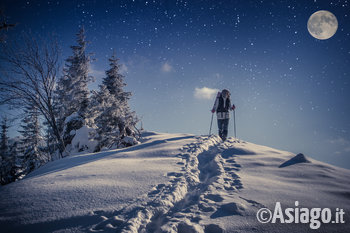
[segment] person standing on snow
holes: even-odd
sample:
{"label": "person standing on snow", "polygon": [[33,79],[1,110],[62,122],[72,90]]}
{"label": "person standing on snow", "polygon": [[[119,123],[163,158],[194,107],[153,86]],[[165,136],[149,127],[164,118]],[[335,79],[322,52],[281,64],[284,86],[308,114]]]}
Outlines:
{"label": "person standing on snow", "polygon": [[219,135],[222,140],[225,141],[227,137],[228,133],[228,128],[230,115],[229,110],[234,110],[236,105],[232,104],[231,106],[230,93],[227,89],[223,89],[221,93],[219,91],[218,93],[212,110],[211,111],[212,113],[217,112],[217,119]]}

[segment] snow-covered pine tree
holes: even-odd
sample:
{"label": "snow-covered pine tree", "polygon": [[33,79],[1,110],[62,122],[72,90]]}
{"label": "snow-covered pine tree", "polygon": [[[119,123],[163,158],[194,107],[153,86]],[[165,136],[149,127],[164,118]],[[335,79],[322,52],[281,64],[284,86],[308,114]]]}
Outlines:
{"label": "snow-covered pine tree", "polygon": [[120,107],[120,101],[110,94],[110,93],[106,86],[103,84],[99,86],[99,91],[94,93],[91,111],[92,115],[96,115],[95,121],[96,129],[97,133],[96,138],[99,143],[96,149],[98,151],[105,147],[109,148],[114,145],[118,145],[120,140],[120,134],[118,129],[118,125],[121,121],[122,115],[122,111]]}
{"label": "snow-covered pine tree", "polygon": [[9,126],[8,125],[8,121],[6,117],[3,117],[1,124],[1,128],[0,143],[0,156],[3,157],[8,151],[8,130]]}
{"label": "snow-covered pine tree", "polygon": [[112,95],[121,102],[122,105],[126,105],[129,103],[127,103],[131,96],[131,92],[126,92],[122,89],[127,85],[124,81],[125,76],[120,73],[120,66],[118,63],[119,59],[117,59],[114,53],[109,59],[110,65],[110,69],[106,71],[106,76],[103,80],[102,83],[106,86],[110,93]]}
{"label": "snow-covered pine tree", "polygon": [[16,138],[11,138],[9,141],[9,156],[10,160],[11,168],[9,172],[11,178],[10,182],[16,181],[17,179],[22,178],[24,177],[23,170],[22,159],[21,155],[20,146],[21,143],[19,137],[14,137]]}
{"label": "snow-covered pine tree", "polygon": [[9,145],[8,130],[9,127],[7,118],[3,117],[1,124],[0,141],[0,184],[2,185],[7,184],[15,180],[13,172],[14,165],[14,158],[11,157],[10,149]]}
{"label": "snow-covered pine tree", "polygon": [[89,104],[89,95],[90,93],[88,87],[89,82],[93,81],[93,77],[88,75],[90,63],[91,60],[89,54],[86,54],[86,47],[88,42],[86,41],[84,28],[81,28],[77,36],[77,41],[78,45],[71,46],[73,53],[73,55],[67,58],[64,70],[64,75],[58,82],[57,87],[56,109],[59,120],[60,129],[63,135],[65,145],[70,144],[74,136],[73,130],[77,130],[82,127],[85,123],[84,121],[87,116],[87,108]]}
{"label": "snow-covered pine tree", "polygon": [[[134,129],[137,122],[138,121],[135,113],[130,110],[128,102],[131,96],[131,92],[126,92],[122,89],[127,85],[124,82],[124,77],[120,72],[120,65],[118,64],[118,60],[114,54],[109,60],[110,64],[110,69],[106,71],[106,77],[104,78],[99,90],[95,95],[96,103],[98,110],[96,111],[98,115],[95,120],[97,128],[99,145],[99,149],[104,147],[119,146],[124,143],[124,146],[132,145],[136,143]],[[129,140],[126,142],[121,140],[127,137],[134,140]]]}
{"label": "snow-covered pine tree", "polygon": [[7,119],[5,116],[2,120],[1,124],[0,145],[0,184],[5,184],[6,182],[6,161],[8,154],[8,139],[7,132],[8,130]]}
{"label": "snow-covered pine tree", "polygon": [[106,71],[106,76],[103,80],[103,84],[105,84],[111,95],[115,97],[119,101],[122,114],[122,120],[119,125],[119,130],[122,134],[122,136],[130,136],[134,134],[134,128],[138,121],[137,117],[135,112],[131,111],[128,103],[133,93],[124,91],[123,88],[127,85],[124,81],[125,76],[121,74],[120,71],[119,59],[113,54],[109,60],[110,64],[110,69]]}
{"label": "snow-covered pine tree", "polygon": [[35,106],[28,106],[24,109],[24,113],[25,117],[22,119],[21,126],[21,130],[18,131],[21,135],[21,145],[20,152],[22,159],[21,163],[22,165],[22,171],[23,175],[25,175],[37,168],[41,165],[47,162],[48,160],[45,154],[42,150],[42,146],[43,138],[41,134],[41,128],[39,118],[40,114],[38,110]]}

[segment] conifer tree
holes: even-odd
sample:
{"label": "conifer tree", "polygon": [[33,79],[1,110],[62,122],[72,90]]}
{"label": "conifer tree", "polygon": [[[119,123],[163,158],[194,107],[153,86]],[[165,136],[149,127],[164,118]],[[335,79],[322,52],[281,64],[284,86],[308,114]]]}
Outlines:
{"label": "conifer tree", "polygon": [[95,138],[99,141],[98,150],[104,147],[109,147],[113,145],[118,143],[120,139],[120,134],[118,129],[118,125],[121,121],[122,111],[120,107],[120,102],[112,95],[110,93],[106,86],[104,84],[100,85],[99,91],[95,93],[94,98],[94,107],[90,109],[96,114],[95,123],[97,131],[97,138]]}
{"label": "conifer tree", "polygon": [[134,128],[138,120],[135,113],[130,110],[128,102],[131,96],[131,92],[127,92],[122,89],[127,85],[124,81],[124,77],[120,72],[120,65],[118,64],[118,60],[114,54],[109,60],[111,68],[106,71],[106,75],[98,92],[93,96],[97,102],[95,105],[95,114],[98,113],[95,122],[97,127],[98,137],[100,144],[100,148],[107,146],[107,147],[120,144],[122,139],[126,136],[134,136]]}
{"label": "conifer tree", "polygon": [[6,117],[5,116],[2,120],[1,124],[0,141],[0,162],[1,160],[0,167],[0,184],[3,185],[11,182],[14,180],[13,177],[12,170],[13,172],[14,162],[10,153],[9,147],[8,128],[9,128],[8,121]]}
{"label": "conifer tree", "polygon": [[8,149],[8,130],[9,126],[8,125],[8,121],[6,117],[5,116],[2,120],[1,124],[1,128],[0,143],[0,154],[3,158],[5,156],[8,151],[9,147]]}
{"label": "conifer tree", "polygon": [[118,125],[120,133],[124,136],[129,136],[133,134],[133,130],[138,120],[135,113],[131,111],[128,101],[129,101],[132,95],[131,92],[123,91],[126,84],[124,81],[125,76],[121,74],[120,71],[119,59],[113,54],[109,60],[110,64],[110,69],[106,71],[106,76],[103,80],[103,84],[106,86],[109,91],[110,95],[112,95],[119,103],[120,112],[121,112],[119,124]]}
{"label": "conifer tree", "polygon": [[20,150],[22,159],[21,160],[22,168],[24,175],[32,171],[47,161],[41,147],[42,141],[43,139],[41,135],[41,128],[39,118],[40,114],[38,110],[35,106],[29,106],[24,109],[25,116],[22,120],[21,126],[21,130],[18,131],[22,134],[21,141],[21,146]]}
{"label": "conifer tree", "polygon": [[89,103],[89,93],[88,84],[94,79],[88,75],[91,58],[86,52],[86,47],[88,43],[85,38],[85,31],[82,27],[77,35],[77,41],[78,45],[71,46],[72,52],[73,50],[73,55],[67,58],[64,70],[64,76],[59,80],[58,85],[57,91],[59,104],[59,109],[63,114],[63,119],[69,116],[75,112],[79,114],[80,116],[85,117],[86,110]]}
{"label": "conifer tree", "polygon": [[64,75],[58,82],[56,92],[56,112],[58,116],[60,129],[63,135],[65,145],[69,144],[74,136],[70,133],[72,130],[76,130],[82,127],[85,123],[85,118],[87,118],[87,112],[89,104],[89,96],[90,92],[88,88],[88,85],[94,78],[88,75],[91,58],[86,52],[86,47],[88,43],[85,38],[85,31],[82,27],[77,35],[77,45],[71,46],[73,53],[73,55],[67,58],[64,70]]}

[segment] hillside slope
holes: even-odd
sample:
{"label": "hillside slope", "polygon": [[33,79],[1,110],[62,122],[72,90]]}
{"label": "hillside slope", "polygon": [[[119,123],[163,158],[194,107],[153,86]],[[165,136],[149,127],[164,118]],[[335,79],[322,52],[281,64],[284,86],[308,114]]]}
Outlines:
{"label": "hillside slope", "polygon": [[[0,228],[6,232],[203,232],[207,233],[228,232],[343,232],[349,230],[350,192],[350,171],[313,160],[302,155],[295,156],[291,153],[230,138],[224,143],[216,136],[205,137],[181,134],[146,133],[142,144],[128,148],[97,153],[71,156],[57,161],[51,162],[32,173],[24,179],[0,188]],[[317,230],[310,230],[310,224],[302,223],[260,223],[255,215],[262,208],[269,208],[273,213],[276,202],[280,202],[283,209],[290,207],[296,208],[296,200],[299,207],[310,208],[330,208],[334,213],[337,207],[344,209],[346,222],[342,224],[321,224]]]}

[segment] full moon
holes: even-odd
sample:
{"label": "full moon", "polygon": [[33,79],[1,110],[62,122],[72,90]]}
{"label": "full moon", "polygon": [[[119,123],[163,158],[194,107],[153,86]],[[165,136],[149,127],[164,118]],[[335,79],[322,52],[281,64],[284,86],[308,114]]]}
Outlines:
{"label": "full moon", "polygon": [[336,17],[331,12],[323,10],[315,12],[311,15],[308,21],[307,26],[309,33],[315,38],[321,40],[325,40],[330,38],[336,33],[338,26],[338,22]]}

